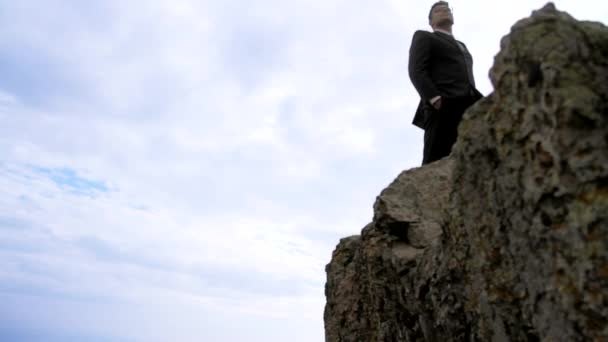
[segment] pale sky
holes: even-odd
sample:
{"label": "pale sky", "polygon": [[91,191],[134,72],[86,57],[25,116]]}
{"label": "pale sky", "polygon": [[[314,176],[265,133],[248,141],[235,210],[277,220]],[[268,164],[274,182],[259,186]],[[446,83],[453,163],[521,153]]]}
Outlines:
{"label": "pale sky", "polygon": [[[374,198],[403,170],[420,165],[423,132],[410,124],[419,98],[407,76],[408,49],[415,29],[429,29],[427,15],[433,1],[287,0],[236,1],[152,0],[144,1],[0,0],[0,303],[0,341],[323,341],[324,269],[339,238],[358,233],[372,219]],[[502,38],[517,20],[546,4],[542,1],[474,1],[450,1],[455,13],[454,35],[466,44],[474,57],[474,71],[478,87],[485,95],[492,91],[487,75]],[[607,22],[608,4],[597,0],[555,1],[556,6],[579,19]]]}

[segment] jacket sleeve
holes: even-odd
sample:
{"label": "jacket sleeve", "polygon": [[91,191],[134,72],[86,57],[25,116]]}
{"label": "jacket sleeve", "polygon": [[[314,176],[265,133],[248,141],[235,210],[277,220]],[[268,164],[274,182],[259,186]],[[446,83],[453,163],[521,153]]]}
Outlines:
{"label": "jacket sleeve", "polygon": [[408,68],[409,76],[413,84],[423,101],[427,102],[434,97],[441,95],[437,89],[430,76],[431,45],[430,47],[431,40],[427,37],[428,33],[423,31],[416,31],[413,37],[409,53],[409,63]]}
{"label": "jacket sleeve", "polygon": [[465,44],[459,41],[458,42],[464,47],[465,61],[466,59],[468,78],[469,82],[475,89],[475,83],[473,71],[473,58],[471,54]]}

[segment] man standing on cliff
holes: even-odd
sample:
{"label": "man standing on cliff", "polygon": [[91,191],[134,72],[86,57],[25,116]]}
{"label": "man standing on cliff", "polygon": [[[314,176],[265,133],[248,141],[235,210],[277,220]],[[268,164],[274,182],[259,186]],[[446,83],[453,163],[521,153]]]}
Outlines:
{"label": "man standing on cliff", "polygon": [[456,40],[452,34],[452,27],[454,23],[453,14],[447,2],[439,1],[432,5],[429,15],[429,23],[432,28],[433,32],[419,30],[414,33],[410,50],[408,71],[411,80],[421,98],[419,105],[414,118],[413,124],[425,130],[423,160],[422,164],[426,164],[437,160],[449,155],[457,137],[457,128],[466,109],[483,96],[476,88],[472,68],[473,61],[471,55],[463,43]]}

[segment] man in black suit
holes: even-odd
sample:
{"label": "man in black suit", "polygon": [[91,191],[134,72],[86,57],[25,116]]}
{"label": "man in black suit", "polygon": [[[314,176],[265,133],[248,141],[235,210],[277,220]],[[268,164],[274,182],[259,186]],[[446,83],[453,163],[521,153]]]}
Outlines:
{"label": "man in black suit", "polygon": [[452,33],[453,17],[451,9],[446,1],[437,1],[431,8],[429,15],[429,24],[433,29],[433,33],[419,30],[414,33],[410,50],[409,63],[409,76],[421,99],[412,124],[425,129],[424,142],[423,165],[450,155],[451,149],[457,138],[457,128],[466,109],[483,96],[476,90],[472,68],[473,61],[471,55],[464,44],[453,37]]}

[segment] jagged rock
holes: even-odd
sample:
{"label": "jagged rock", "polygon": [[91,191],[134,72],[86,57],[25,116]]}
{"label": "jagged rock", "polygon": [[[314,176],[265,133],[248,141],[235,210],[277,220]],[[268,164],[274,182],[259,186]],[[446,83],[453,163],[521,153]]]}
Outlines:
{"label": "jagged rock", "polygon": [[431,244],[441,234],[441,220],[447,208],[447,202],[451,181],[451,160],[446,158],[437,163],[433,163],[423,169],[417,168],[404,172],[378,196],[374,206],[374,222],[377,227],[385,229],[392,234],[401,237],[409,244],[418,248],[422,248]]}
{"label": "jagged rock", "polygon": [[578,21],[549,4],[517,23],[503,40],[490,75],[495,91],[468,110],[459,129],[459,138],[450,157],[403,173],[376,199],[373,221],[358,235],[340,241],[327,268],[325,323],[327,341],[608,341],[608,28],[599,23]]}

